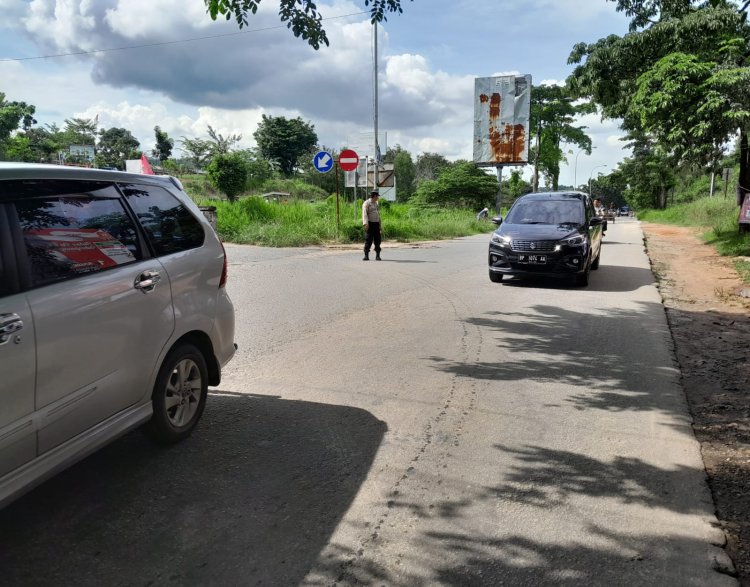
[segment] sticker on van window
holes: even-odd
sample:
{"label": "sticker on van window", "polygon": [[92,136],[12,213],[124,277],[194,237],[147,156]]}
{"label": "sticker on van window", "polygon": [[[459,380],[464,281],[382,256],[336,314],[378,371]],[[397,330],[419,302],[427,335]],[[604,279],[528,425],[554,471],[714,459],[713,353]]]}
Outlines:
{"label": "sticker on van window", "polygon": [[73,271],[81,273],[100,270],[134,261],[135,257],[125,245],[104,230],[93,229],[64,228],[66,229],[32,229],[24,232],[27,239],[31,238],[37,241],[35,245],[45,249],[61,261],[68,261]]}

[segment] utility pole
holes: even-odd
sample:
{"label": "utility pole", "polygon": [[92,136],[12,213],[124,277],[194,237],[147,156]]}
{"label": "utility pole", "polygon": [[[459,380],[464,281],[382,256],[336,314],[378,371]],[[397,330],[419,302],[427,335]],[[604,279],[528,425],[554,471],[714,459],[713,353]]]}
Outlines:
{"label": "utility pole", "polygon": [[373,177],[374,181],[373,189],[379,190],[379,167],[380,163],[378,139],[378,44],[377,21],[373,22],[374,52],[373,59],[374,67],[373,71],[374,85],[374,152],[375,164]]}

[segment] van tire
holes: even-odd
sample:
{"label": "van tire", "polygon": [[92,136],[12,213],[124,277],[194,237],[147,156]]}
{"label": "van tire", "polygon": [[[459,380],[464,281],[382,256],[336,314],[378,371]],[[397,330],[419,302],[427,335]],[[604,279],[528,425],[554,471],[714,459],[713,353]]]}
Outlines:
{"label": "van tire", "polygon": [[200,350],[191,344],[183,343],[171,350],[163,362],[156,380],[152,396],[153,415],[146,425],[146,431],[155,441],[164,444],[173,444],[186,438],[191,434],[201,417],[205,406],[208,386],[208,372],[205,359]]}

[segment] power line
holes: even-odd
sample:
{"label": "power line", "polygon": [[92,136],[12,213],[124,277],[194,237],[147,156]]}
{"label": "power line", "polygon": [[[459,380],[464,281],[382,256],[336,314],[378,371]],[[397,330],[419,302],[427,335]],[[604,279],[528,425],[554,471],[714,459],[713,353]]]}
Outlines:
{"label": "power line", "polygon": [[[119,47],[114,48],[72,52],[30,57],[8,58],[1,58],[0,62],[19,62],[63,57],[74,56],[88,55],[143,48],[147,48],[170,45],[228,37],[268,31],[283,28],[289,28],[284,24],[280,25],[221,34],[169,41]],[[333,20],[368,14],[370,12],[363,11],[355,13],[320,19],[323,21]]]}

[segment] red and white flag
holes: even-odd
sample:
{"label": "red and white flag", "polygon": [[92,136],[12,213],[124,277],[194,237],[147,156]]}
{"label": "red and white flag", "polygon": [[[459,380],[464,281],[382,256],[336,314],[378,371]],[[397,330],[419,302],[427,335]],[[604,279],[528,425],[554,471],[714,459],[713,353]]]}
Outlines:
{"label": "red and white flag", "polygon": [[145,174],[154,175],[154,173],[151,167],[149,162],[144,153],[142,153],[141,158],[141,163],[142,173]]}

